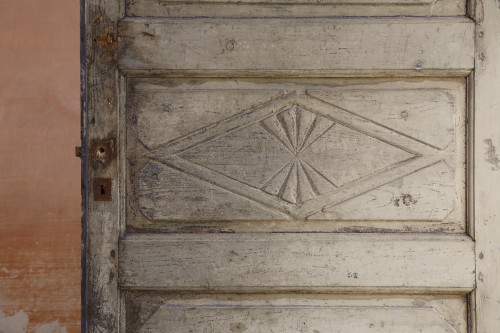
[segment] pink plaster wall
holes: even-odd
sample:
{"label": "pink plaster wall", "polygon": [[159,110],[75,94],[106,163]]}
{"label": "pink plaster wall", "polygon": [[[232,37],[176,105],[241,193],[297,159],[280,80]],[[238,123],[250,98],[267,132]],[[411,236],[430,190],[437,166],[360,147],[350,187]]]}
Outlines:
{"label": "pink plaster wall", "polygon": [[74,155],[74,147],[79,145],[79,0],[0,0],[0,333],[31,332],[78,332],[80,328],[80,161]]}

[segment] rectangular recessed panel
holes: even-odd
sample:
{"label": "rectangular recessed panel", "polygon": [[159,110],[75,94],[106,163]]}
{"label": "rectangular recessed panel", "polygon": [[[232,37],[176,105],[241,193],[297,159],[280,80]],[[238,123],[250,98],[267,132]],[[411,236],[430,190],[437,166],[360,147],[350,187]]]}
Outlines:
{"label": "rectangular recessed panel", "polygon": [[465,225],[465,84],[464,80],[306,80],[145,79],[130,79],[127,110],[129,177],[128,226],[140,229],[198,230],[243,231],[331,231],[345,229],[367,231],[371,228],[378,230],[463,232]]}
{"label": "rectangular recessed panel", "polygon": [[402,74],[465,75],[472,70],[474,63],[474,22],[463,18],[415,19],[254,19],[124,19],[119,28],[122,40],[118,53],[119,68],[127,73],[151,72],[172,73],[197,73],[219,75],[318,75],[322,77],[332,75],[375,75]]}
{"label": "rectangular recessed panel", "polygon": [[187,0],[127,0],[126,5],[127,16],[154,16],[175,17],[198,16],[209,16],[226,17],[230,16],[249,17],[270,17],[341,16],[396,16],[400,15],[417,16],[452,16],[465,15],[466,4],[464,0],[340,0],[270,0],[266,1],[258,0],[246,0],[242,1],[228,0],[203,0],[199,1]]}
{"label": "rectangular recessed panel", "polygon": [[466,311],[467,307],[464,297],[456,296],[441,296],[411,295],[395,297],[380,295],[365,296],[323,295],[209,295],[201,296],[153,294],[147,293],[135,293],[126,295],[127,332],[168,332],[177,333],[200,332],[246,332],[250,333],[273,332],[331,332],[354,333],[372,332],[385,333],[411,333],[415,332],[438,333],[467,333]]}
{"label": "rectangular recessed panel", "polygon": [[275,291],[294,290],[325,291],[367,289],[373,292],[392,290],[406,291],[423,290],[466,292],[473,290],[475,275],[473,240],[466,236],[412,235],[392,234],[277,234],[215,234],[193,235],[168,234],[160,235],[148,234],[130,236],[120,242],[119,279],[121,287],[137,289],[202,290],[257,291]]}

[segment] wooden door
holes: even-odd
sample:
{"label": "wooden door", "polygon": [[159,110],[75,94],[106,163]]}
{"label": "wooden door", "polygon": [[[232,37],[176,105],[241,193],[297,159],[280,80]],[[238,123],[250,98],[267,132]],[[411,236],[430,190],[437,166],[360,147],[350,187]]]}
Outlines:
{"label": "wooden door", "polygon": [[500,158],[495,149],[500,143],[498,107],[500,84],[495,80],[500,60],[500,9],[494,0],[467,3],[463,0],[295,0],[291,1],[89,0],[82,2],[83,204],[83,331],[98,332],[499,332],[500,291],[496,286],[500,256],[500,210],[496,193],[500,178]]}

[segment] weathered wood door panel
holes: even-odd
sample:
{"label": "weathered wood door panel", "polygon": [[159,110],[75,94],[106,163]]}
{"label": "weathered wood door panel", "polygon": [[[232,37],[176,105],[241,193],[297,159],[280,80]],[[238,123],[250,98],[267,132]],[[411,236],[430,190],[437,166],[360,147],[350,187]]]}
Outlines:
{"label": "weathered wood door panel", "polygon": [[[297,289],[313,291],[342,289],[355,291],[359,288],[369,290],[382,289],[389,292],[393,289],[411,291],[433,288],[443,291],[469,291],[474,282],[474,274],[470,269],[473,264],[472,241],[464,236],[442,236],[430,238],[424,235],[382,235],[378,234],[356,235],[349,234],[329,235],[280,234],[267,235],[255,234],[233,235],[185,235],[139,235],[127,238],[120,245],[120,282],[123,287],[145,289],[201,289],[208,287],[212,290],[221,289],[236,290],[290,290]],[[174,270],[170,268],[179,266]]]}
{"label": "weathered wood door panel", "polygon": [[[464,297],[444,296],[439,298],[434,296],[410,296],[395,298],[381,295],[369,296],[294,295],[290,294],[266,295],[261,294],[245,295],[226,295],[204,296],[141,293],[127,294],[126,301],[127,324],[132,332],[290,332],[345,332],[349,333],[368,332],[462,332],[467,330],[467,324],[465,320],[467,309]],[[210,318],[205,320],[199,318]]]}
{"label": "weathered wood door panel", "polygon": [[128,169],[129,203],[127,207],[127,225],[138,230],[152,228],[179,232],[193,227],[200,231],[319,231],[380,229],[398,231],[436,231],[465,232],[465,83],[464,79],[428,80],[327,79],[323,80],[168,79],[134,79],[129,80],[127,111],[127,155],[131,164]]}
{"label": "weathered wood door panel", "polygon": [[467,74],[474,66],[474,24],[469,19],[458,18],[415,18],[410,20],[399,18],[368,18],[364,19],[348,18],[323,19],[281,18],[269,19],[177,18],[126,18],[119,24],[123,42],[118,51],[118,65],[123,72],[137,75],[146,71],[166,73],[194,73],[230,77],[236,75],[274,75],[321,76],[340,75],[357,76],[377,74],[381,75],[427,73],[446,75]]}
{"label": "weathered wood door panel", "polygon": [[[473,150],[477,108],[477,85],[487,79],[488,55],[475,48],[488,34],[489,22],[480,32],[474,19],[487,22],[500,15],[495,6],[495,16],[474,16],[475,5],[455,0],[427,1],[169,1],[135,0],[98,2],[91,0],[83,3],[84,25],[84,186],[93,190],[85,192],[84,241],[84,331],[95,332],[473,332],[493,332],[497,318],[482,316],[499,308],[487,299],[500,297],[496,291],[481,289],[495,259],[483,217],[494,218],[495,205],[473,204],[476,193],[484,193],[473,172],[478,152]],[[475,173],[497,171],[499,161],[484,113],[481,124],[489,162]],[[491,22],[492,33],[500,30]],[[495,97],[483,93],[483,99]]]}
{"label": "weathered wood door panel", "polygon": [[181,17],[192,16],[229,17],[233,16],[244,17],[291,17],[362,16],[400,16],[404,15],[419,16],[460,16],[466,14],[467,5],[465,0],[370,0],[285,0],[246,0],[242,1],[228,0],[204,0],[200,1],[188,0],[157,1],[153,0],[126,0],[125,3],[127,16],[134,17]]}

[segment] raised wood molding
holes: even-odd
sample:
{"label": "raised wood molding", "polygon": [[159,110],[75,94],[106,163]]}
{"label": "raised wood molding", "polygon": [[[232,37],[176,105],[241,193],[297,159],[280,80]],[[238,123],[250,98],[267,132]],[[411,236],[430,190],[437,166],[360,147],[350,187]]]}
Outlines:
{"label": "raised wood molding", "polygon": [[119,49],[118,62],[120,70],[130,75],[142,75],[150,73],[169,75],[182,73],[192,75],[235,77],[233,76],[346,76],[439,75],[444,76],[467,75],[474,68],[474,24],[471,20],[462,18],[400,18],[370,19],[348,18],[320,19],[207,19],[203,18],[183,19],[160,19],[126,18],[120,24],[119,29],[123,43]]}
{"label": "raised wood molding", "polygon": [[161,235],[146,234],[129,236],[120,242],[120,286],[127,289],[148,289],[177,291],[210,290],[246,292],[287,290],[306,291],[355,291],[357,287],[362,291],[381,291],[393,288],[401,291],[414,289],[422,291],[466,293],[474,289],[474,242],[467,236],[412,235],[390,234],[212,234],[197,235],[167,234]]}

